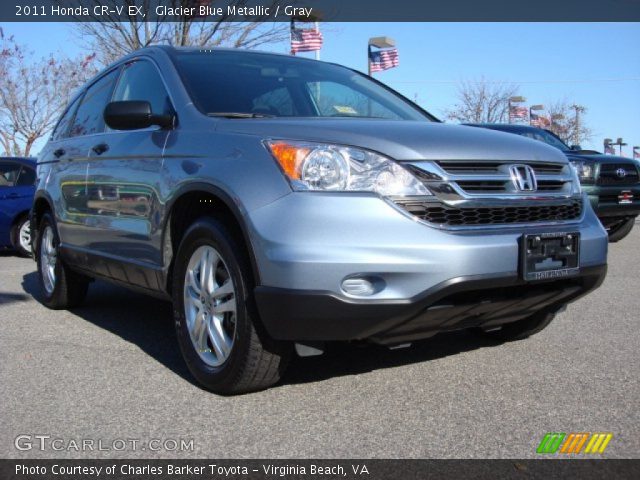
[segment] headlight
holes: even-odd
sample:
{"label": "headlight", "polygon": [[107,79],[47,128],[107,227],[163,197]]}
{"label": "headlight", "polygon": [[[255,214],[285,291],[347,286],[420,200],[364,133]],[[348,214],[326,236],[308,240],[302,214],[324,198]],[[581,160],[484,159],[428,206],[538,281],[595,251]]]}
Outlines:
{"label": "headlight", "polygon": [[336,145],[276,140],[265,143],[291,182],[293,189],[301,191],[346,191],[375,192],[384,196],[432,195],[425,186],[404,167],[390,159],[373,152],[362,149]]}
{"label": "headlight", "polygon": [[594,164],[592,163],[581,161],[576,160],[572,160],[571,164],[574,168],[581,182],[586,182],[594,180]]}

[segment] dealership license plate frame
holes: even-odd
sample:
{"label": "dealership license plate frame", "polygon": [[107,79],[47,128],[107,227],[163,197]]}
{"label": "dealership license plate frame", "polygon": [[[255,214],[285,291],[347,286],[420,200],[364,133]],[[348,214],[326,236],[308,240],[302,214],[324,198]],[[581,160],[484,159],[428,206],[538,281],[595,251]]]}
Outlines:
{"label": "dealership license plate frame", "polygon": [[618,196],[618,204],[621,205],[628,205],[633,204],[634,199],[634,195],[631,190],[622,190]]}
{"label": "dealership license plate frame", "polygon": [[[570,231],[572,232],[547,232],[522,235],[520,241],[520,261],[521,278],[526,281],[539,281],[566,278],[577,276],[580,271],[580,232]],[[557,263],[562,262],[562,267]],[[572,248],[567,249],[568,245]]]}

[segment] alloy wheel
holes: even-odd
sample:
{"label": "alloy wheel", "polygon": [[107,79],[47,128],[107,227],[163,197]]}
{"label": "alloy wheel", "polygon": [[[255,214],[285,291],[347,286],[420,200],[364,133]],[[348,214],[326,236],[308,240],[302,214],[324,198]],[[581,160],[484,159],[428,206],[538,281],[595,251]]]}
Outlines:
{"label": "alloy wheel", "polygon": [[56,282],[56,275],[55,271],[57,259],[57,250],[54,244],[54,233],[51,226],[47,225],[43,233],[41,242],[40,253],[41,273],[44,287],[48,294],[52,294],[55,288]]}
{"label": "alloy wheel", "polygon": [[184,304],[186,324],[193,346],[203,362],[212,367],[218,367],[226,361],[231,353],[235,339],[236,325],[237,295],[230,272],[225,262],[218,251],[210,246],[200,246],[193,253],[186,270],[184,285]]}

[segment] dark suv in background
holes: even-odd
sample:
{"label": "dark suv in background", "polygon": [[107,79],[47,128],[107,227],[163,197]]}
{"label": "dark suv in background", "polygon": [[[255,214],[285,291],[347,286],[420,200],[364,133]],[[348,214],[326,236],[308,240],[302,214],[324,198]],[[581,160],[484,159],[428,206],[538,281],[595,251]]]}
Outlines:
{"label": "dark suv in background", "polygon": [[583,189],[588,195],[591,203],[597,215],[607,230],[610,242],[616,242],[627,236],[631,231],[634,225],[636,217],[640,214],[640,189],[639,164],[634,160],[619,156],[607,155],[591,150],[583,150],[578,146],[570,147],[554,134],[547,130],[525,125],[507,124],[466,124],[485,128],[512,133],[544,142],[564,152],[578,172]]}

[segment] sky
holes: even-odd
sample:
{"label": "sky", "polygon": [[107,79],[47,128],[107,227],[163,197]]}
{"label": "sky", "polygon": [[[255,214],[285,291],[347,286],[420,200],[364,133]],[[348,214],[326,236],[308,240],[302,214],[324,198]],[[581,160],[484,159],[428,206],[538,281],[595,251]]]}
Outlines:
{"label": "sky", "polygon": [[[582,147],[602,150],[603,139],[622,137],[627,144],[622,153],[631,157],[631,147],[640,145],[640,23],[326,23],[320,25],[325,40],[320,59],[343,64],[362,71],[367,69],[366,51],[368,38],[376,36],[389,36],[396,40],[400,58],[400,67],[374,74],[377,79],[391,86],[439,117],[457,101],[459,82],[484,80],[520,85],[520,94],[527,98],[528,104],[548,104],[565,99],[588,107],[584,120],[594,133],[592,140],[583,143]],[[0,23],[6,34],[15,35],[17,41],[27,45],[38,57],[56,53],[71,56],[82,52],[81,43],[70,23]],[[261,49],[284,53],[288,52],[289,46],[283,43],[266,46]],[[314,57],[313,53],[300,55]]]}

